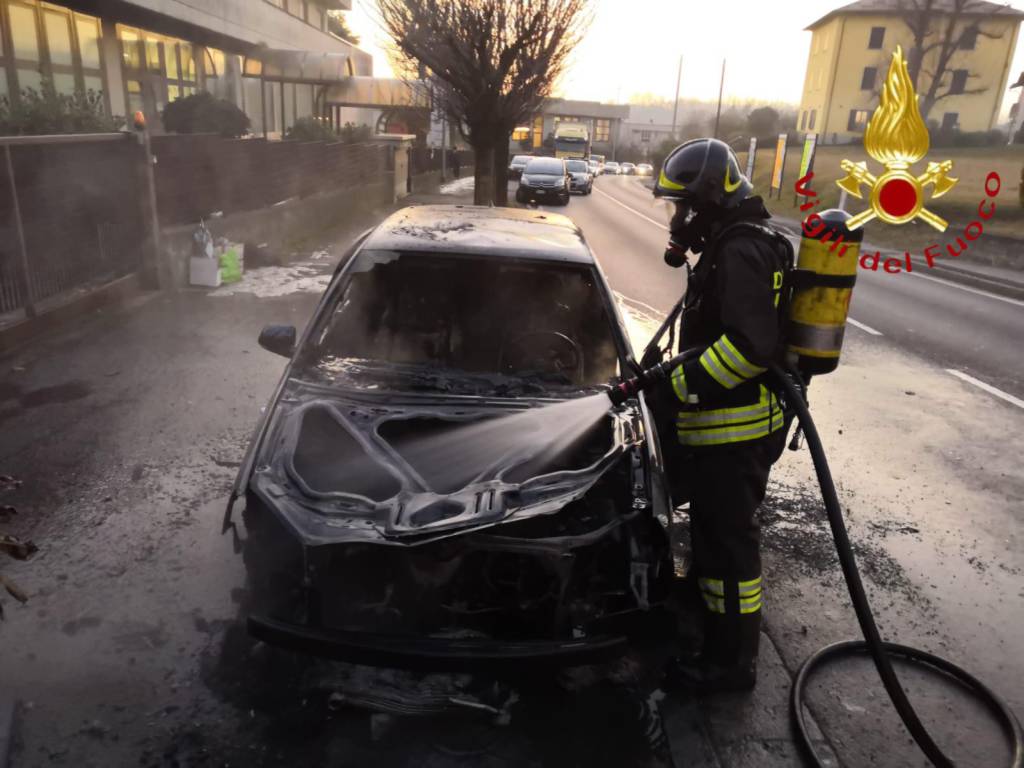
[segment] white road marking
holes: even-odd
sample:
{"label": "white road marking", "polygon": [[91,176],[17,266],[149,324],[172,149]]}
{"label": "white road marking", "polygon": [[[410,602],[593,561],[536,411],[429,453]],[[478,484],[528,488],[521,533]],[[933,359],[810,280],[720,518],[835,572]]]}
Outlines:
{"label": "white road marking", "polygon": [[626,210],[643,219],[666,231],[669,231],[669,227],[651,218],[631,207],[623,203],[595,186],[594,191],[600,194]]}
{"label": "white road marking", "polygon": [[907,274],[946,285],[951,287],[978,295],[1012,304],[1017,306],[1024,307],[1024,301],[1019,300],[953,282],[945,279],[923,274],[914,271]]}
{"label": "white road marking", "polygon": [[847,322],[864,331],[871,335],[878,336],[882,336],[882,333],[856,320],[851,317],[847,317]]}
{"label": "white road marking", "polygon": [[1019,408],[1024,409],[1024,401],[973,377],[955,369],[945,369],[948,373],[981,389]]}

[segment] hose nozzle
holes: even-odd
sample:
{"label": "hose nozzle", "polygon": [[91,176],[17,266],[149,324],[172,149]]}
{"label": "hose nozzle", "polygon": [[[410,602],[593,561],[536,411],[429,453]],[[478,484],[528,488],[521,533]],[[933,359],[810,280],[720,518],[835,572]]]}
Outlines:
{"label": "hose nozzle", "polygon": [[640,392],[659,382],[666,380],[674,369],[683,361],[685,355],[679,355],[641,372],[635,377],[623,380],[606,392],[614,406],[620,406],[629,399],[636,396]]}

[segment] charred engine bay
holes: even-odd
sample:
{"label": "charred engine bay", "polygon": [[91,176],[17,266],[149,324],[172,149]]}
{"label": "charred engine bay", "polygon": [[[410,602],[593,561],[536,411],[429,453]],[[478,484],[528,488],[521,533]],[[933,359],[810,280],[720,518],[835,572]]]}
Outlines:
{"label": "charred engine bay", "polygon": [[611,619],[664,601],[669,576],[667,538],[651,512],[645,437],[638,412],[628,409],[605,413],[572,444],[547,455],[509,441],[500,461],[485,461],[469,475],[450,472],[451,465],[428,449],[511,413],[541,437],[547,427],[540,402],[525,409],[484,401],[459,405],[316,397],[302,389],[284,393],[249,485],[245,517],[249,536],[244,557],[261,611],[277,620],[325,632],[368,633],[451,641],[498,640],[504,642],[581,640],[603,631]]}

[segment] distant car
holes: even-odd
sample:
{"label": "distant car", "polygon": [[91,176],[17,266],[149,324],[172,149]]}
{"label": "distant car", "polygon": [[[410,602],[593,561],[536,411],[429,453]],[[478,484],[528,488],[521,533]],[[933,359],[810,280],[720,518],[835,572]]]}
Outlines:
{"label": "distant car", "polygon": [[641,176],[651,176],[653,173],[653,166],[645,163],[641,163],[636,166],[636,175]]}
{"label": "distant car", "polygon": [[588,160],[587,163],[592,176],[595,178],[601,174],[601,164],[594,160]]}
{"label": "distant car", "polygon": [[619,175],[621,171],[620,165],[614,161],[610,161],[605,164],[604,172],[609,175]]}
{"label": "distant car", "polygon": [[[244,499],[244,562],[248,576],[245,609],[250,634],[264,642],[307,654],[390,667],[460,667],[541,660],[565,666],[626,652],[633,636],[656,631],[672,592],[674,565],[666,523],[672,513],[653,415],[642,395],[615,410],[609,405],[573,444],[557,442],[559,426],[542,406],[603,396],[608,381],[637,368],[615,298],[578,227],[566,217],[543,211],[465,206],[410,206],[360,238],[340,266],[302,334],[293,326],[267,326],[259,345],[290,360],[240,468],[231,501]],[[484,455],[454,460],[468,424],[480,425],[516,413],[504,441]]]}
{"label": "distant car", "polygon": [[579,192],[585,195],[591,194],[593,187],[593,176],[586,160],[566,160],[566,168],[570,175],[570,192]]}
{"label": "distant car", "polygon": [[620,171],[622,175],[634,175],[635,173],[636,165],[632,163],[627,162],[620,165]]}
{"label": "distant car", "polygon": [[539,202],[556,202],[561,205],[568,205],[570,197],[570,177],[566,168],[566,160],[550,157],[534,157],[529,160],[522,173],[516,195],[516,199],[518,203]]}
{"label": "distant car", "polygon": [[521,177],[523,170],[532,158],[530,155],[515,155],[509,165],[509,177],[513,180],[517,180]]}

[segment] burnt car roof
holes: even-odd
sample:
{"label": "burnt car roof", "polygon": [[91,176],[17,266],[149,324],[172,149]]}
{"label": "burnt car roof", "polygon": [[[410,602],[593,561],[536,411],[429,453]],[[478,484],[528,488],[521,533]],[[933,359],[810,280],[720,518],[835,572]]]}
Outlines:
{"label": "burnt car roof", "polygon": [[579,229],[569,218],[548,211],[461,205],[424,205],[407,207],[390,216],[366,240],[364,249],[475,254],[491,257],[524,258],[544,261],[594,264],[594,258]]}

